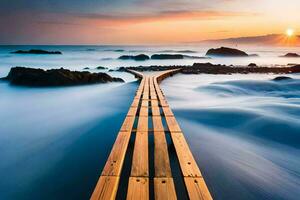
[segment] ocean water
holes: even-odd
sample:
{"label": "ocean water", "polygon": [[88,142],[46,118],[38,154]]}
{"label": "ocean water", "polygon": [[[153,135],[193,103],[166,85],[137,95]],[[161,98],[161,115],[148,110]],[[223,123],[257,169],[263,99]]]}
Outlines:
{"label": "ocean water", "polygon": [[[263,75],[253,74],[251,75],[177,75],[162,82],[162,88],[182,128],[214,198],[221,199],[299,199],[300,189],[300,75],[290,75],[294,80],[275,82],[270,80],[277,76],[271,74]],[[129,107],[138,84],[133,76],[127,73],[109,72],[110,74],[124,79],[126,83],[114,83],[84,86],[53,88],[33,88],[12,86],[5,82],[0,81],[0,199],[88,199],[96,183],[123,120]],[[194,59],[153,61],[124,61],[116,59],[121,55],[133,55],[143,53],[150,55],[157,53],[175,53],[182,50],[193,50],[195,53],[181,53],[193,56],[204,56],[208,47],[190,46],[0,46],[0,77],[6,76],[12,66],[22,66],[47,69],[64,67],[73,70],[82,70],[87,66],[91,72],[105,72],[109,70],[96,70],[96,66],[104,66],[112,69],[122,66],[157,65],[188,65],[197,62],[209,62],[221,64],[248,65],[251,61],[261,65],[286,65],[290,63],[300,63],[300,58],[283,58],[277,57],[288,52],[300,53],[300,49],[263,47],[255,48],[243,47],[248,53],[257,53],[261,57],[239,58]],[[9,52],[21,49],[27,50],[33,48],[62,51],[63,55],[16,55]]]}

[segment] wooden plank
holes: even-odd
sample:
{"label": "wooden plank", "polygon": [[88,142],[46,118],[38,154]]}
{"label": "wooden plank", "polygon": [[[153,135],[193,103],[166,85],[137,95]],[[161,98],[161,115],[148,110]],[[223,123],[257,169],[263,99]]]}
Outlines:
{"label": "wooden plank", "polygon": [[119,177],[101,176],[98,182],[90,199],[93,200],[114,200],[116,196],[119,181]]}
{"label": "wooden plank", "polygon": [[148,115],[148,107],[141,107],[140,109],[139,116],[142,117],[147,117]]}
{"label": "wooden plank", "polygon": [[142,100],[141,106],[146,107],[144,106],[148,107],[149,104],[149,100]]}
{"label": "wooden plank", "polygon": [[152,106],[152,116],[161,116],[160,109],[158,106]]}
{"label": "wooden plank", "polygon": [[145,177],[149,176],[148,159],[148,132],[138,132],[140,131],[136,132],[136,136],[134,148],[132,163],[131,170],[131,176],[138,177]]}
{"label": "wooden plank", "polygon": [[162,120],[160,116],[152,116],[153,128],[154,131],[164,131],[164,127],[162,123]]}
{"label": "wooden plank", "polygon": [[172,111],[169,106],[166,106],[162,107],[163,112],[165,116],[174,116],[173,112]]}
{"label": "wooden plank", "polygon": [[203,178],[197,178],[185,177],[184,179],[188,194],[190,200],[211,200],[213,199],[207,187]]}
{"label": "wooden plank", "polygon": [[124,121],[120,130],[120,131],[124,131],[131,132],[135,119],[135,117],[133,116],[127,116]]}
{"label": "wooden plank", "polygon": [[128,116],[136,116],[137,111],[137,107],[130,107],[128,112],[127,115]]}
{"label": "wooden plank", "polygon": [[127,200],[149,200],[149,178],[141,177],[130,177],[129,180],[129,182],[127,194]]}
{"label": "wooden plank", "polygon": [[155,200],[175,200],[177,199],[175,190],[174,183],[172,178],[154,178],[154,190]]}
{"label": "wooden plank", "polygon": [[181,130],[174,116],[167,116],[165,117],[166,121],[166,122],[168,126],[169,131],[172,132],[181,132]]}
{"label": "wooden plank", "polygon": [[144,132],[148,132],[148,117],[142,116],[140,116],[138,122],[137,131]]}
{"label": "wooden plank", "polygon": [[151,100],[151,105],[152,107],[157,106],[157,108],[159,104],[158,100],[154,99],[155,100]]}
{"label": "wooden plank", "polygon": [[166,139],[165,136],[165,132],[159,132],[154,130],[154,161],[155,177],[172,177],[168,152]]}
{"label": "wooden plank", "polygon": [[170,132],[171,136],[177,155],[181,169],[182,173],[184,177],[202,177],[201,173],[195,160],[185,139],[184,135],[180,132]]}
{"label": "wooden plank", "polygon": [[108,158],[101,175],[104,176],[119,176],[121,175],[121,171],[124,161],[126,152],[130,138],[131,134],[131,132],[119,132],[119,133]]}
{"label": "wooden plank", "polygon": [[138,99],[134,99],[131,105],[131,107],[138,107],[140,100]]}

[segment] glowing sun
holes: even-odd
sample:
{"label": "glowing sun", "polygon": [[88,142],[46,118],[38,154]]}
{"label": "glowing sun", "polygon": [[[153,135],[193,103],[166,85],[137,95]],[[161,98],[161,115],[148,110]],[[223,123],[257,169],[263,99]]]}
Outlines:
{"label": "glowing sun", "polygon": [[294,35],[294,30],[289,28],[289,29],[286,30],[286,34],[289,38],[290,37]]}

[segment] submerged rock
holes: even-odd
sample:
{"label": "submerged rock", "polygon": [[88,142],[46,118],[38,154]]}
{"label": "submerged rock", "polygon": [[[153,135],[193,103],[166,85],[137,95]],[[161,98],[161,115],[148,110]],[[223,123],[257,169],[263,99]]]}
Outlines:
{"label": "submerged rock", "polygon": [[279,81],[286,80],[290,80],[293,78],[284,76],[279,76],[275,78],[274,77],[273,81]]}
{"label": "submerged rock", "polygon": [[129,55],[124,55],[119,57],[119,59],[124,60],[131,60],[142,61],[150,59],[151,58],[147,55],[143,54],[140,54],[135,56]]}
{"label": "submerged rock", "polygon": [[151,59],[156,59],[160,60],[169,59],[184,59],[184,55],[180,54],[155,54],[151,56]]}
{"label": "submerged rock", "polygon": [[1,79],[8,81],[14,85],[33,86],[37,87],[50,86],[65,86],[80,85],[100,83],[115,82],[125,82],[120,78],[116,78],[112,77],[105,73],[92,73],[85,71],[86,72],[71,71],[63,68],[59,69],[55,69],[47,70],[30,68],[20,67],[13,67],[10,71],[7,77]]}
{"label": "submerged rock", "polygon": [[62,54],[62,52],[58,51],[49,51],[37,49],[32,49],[28,51],[20,50],[13,52],[10,53],[19,54]]}
{"label": "submerged rock", "polygon": [[89,70],[91,68],[88,67],[86,67],[82,69],[86,70]]}
{"label": "submerged rock", "polygon": [[243,51],[236,49],[224,47],[220,47],[222,48],[210,49],[207,51],[206,56],[214,56],[231,57],[245,57],[249,56],[248,54]]}
{"label": "submerged rock", "polygon": [[109,69],[107,67],[99,66],[97,67],[96,68],[96,69],[100,70]]}
{"label": "submerged rock", "polygon": [[296,53],[288,53],[285,55],[279,57],[300,57],[300,55]]}

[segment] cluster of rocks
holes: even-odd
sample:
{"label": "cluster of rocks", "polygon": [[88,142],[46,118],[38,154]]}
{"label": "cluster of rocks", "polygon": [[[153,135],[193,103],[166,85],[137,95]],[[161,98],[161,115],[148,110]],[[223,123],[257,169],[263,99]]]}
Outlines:
{"label": "cluster of rocks", "polygon": [[22,67],[13,67],[10,71],[7,77],[1,79],[8,81],[13,85],[32,86],[36,87],[57,86],[64,86],[81,85],[101,83],[114,82],[125,82],[120,78],[116,78],[109,75],[105,73],[96,73],[72,71],[63,68],[59,69],[55,69],[47,70],[30,68]]}
{"label": "cluster of rocks", "polygon": [[37,49],[32,49],[27,51],[23,50],[20,50],[12,52],[10,53],[19,54],[62,54],[62,52],[58,51],[49,51]]}
{"label": "cluster of rocks", "polygon": [[221,65],[219,64],[217,65],[209,63],[194,63],[193,65],[189,66],[149,66],[129,67],[127,68],[123,67],[119,68],[119,71],[126,71],[126,69],[136,70],[139,71],[159,71],[182,68],[181,69],[180,73],[187,74],[202,74],[200,73],[207,74],[229,74],[238,73],[242,74],[255,73],[268,73],[281,74],[296,73],[300,73],[300,65],[285,67],[260,67],[256,66],[253,62],[250,66],[243,67],[245,66],[233,66]]}
{"label": "cluster of rocks", "polygon": [[130,55],[123,55],[119,57],[119,59],[124,60],[128,60],[143,61],[151,59],[154,60],[164,60],[181,59],[187,58],[194,59],[204,59],[209,57],[204,57],[192,56],[180,54],[153,54],[151,57],[147,55],[143,54],[138,54],[140,55],[134,55],[136,56]]}

